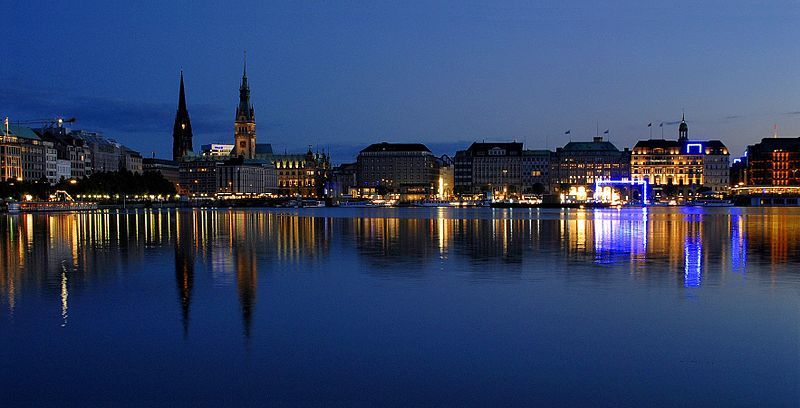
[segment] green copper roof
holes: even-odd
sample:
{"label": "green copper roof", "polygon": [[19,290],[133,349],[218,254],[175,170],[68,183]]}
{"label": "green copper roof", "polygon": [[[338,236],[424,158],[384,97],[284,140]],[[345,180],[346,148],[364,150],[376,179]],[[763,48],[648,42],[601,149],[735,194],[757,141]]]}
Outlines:
{"label": "green copper roof", "polygon": [[[40,138],[31,128],[12,124],[13,125],[9,125],[9,130],[10,136],[15,136],[19,138],[34,140],[40,140]],[[0,132],[3,136],[7,136],[5,126],[2,126]]]}

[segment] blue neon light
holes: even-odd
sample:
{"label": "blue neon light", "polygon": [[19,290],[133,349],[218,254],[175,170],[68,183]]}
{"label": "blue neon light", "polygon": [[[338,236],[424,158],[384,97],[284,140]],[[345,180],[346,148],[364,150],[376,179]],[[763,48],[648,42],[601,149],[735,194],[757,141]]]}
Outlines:
{"label": "blue neon light", "polygon": [[702,154],[703,152],[703,147],[702,143],[688,143],[686,146],[687,150],[687,154],[692,154],[692,148],[697,148],[697,154]]}

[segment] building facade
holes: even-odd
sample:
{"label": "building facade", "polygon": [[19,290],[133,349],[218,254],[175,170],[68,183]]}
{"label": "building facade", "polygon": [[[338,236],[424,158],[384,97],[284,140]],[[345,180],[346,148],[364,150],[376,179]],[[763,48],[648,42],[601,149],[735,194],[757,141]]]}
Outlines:
{"label": "building facade", "polygon": [[462,194],[470,194],[488,192],[495,194],[510,193],[522,193],[523,164],[523,144],[515,142],[498,142],[494,143],[476,142],[470,145],[468,149],[456,152],[454,159],[454,177],[455,191]]}
{"label": "building facade", "polygon": [[745,156],[739,160],[739,166],[743,168],[738,182],[745,186],[800,186],[800,138],[764,138],[761,142],[754,145],[748,146]]}
{"label": "building facade", "polygon": [[371,145],[360,151],[357,157],[357,180],[359,188],[374,189],[378,194],[397,193],[409,196],[419,197],[435,195],[437,191],[439,174],[437,166],[437,159],[425,145],[413,143],[409,144],[381,142]]}
{"label": "building facade", "polygon": [[549,192],[551,188],[550,183],[550,171],[553,160],[554,153],[548,150],[523,150],[522,155],[522,163],[521,167],[523,192],[528,193],[543,194]]}
{"label": "building facade", "polygon": [[270,193],[275,193],[277,189],[277,174],[274,166],[270,163],[256,160],[246,161],[242,159],[232,159],[217,167],[216,175],[218,192],[239,195],[258,195]]}
{"label": "building facade", "polygon": [[84,139],[75,136],[81,135],[79,130],[76,134],[61,126],[38,129],[37,134],[45,141],[52,143],[53,147],[56,151],[56,156],[57,160],[66,160],[70,162],[70,175],[64,179],[79,179],[91,175],[93,170],[93,163],[91,150]]}
{"label": "building facade", "polygon": [[177,186],[180,182],[178,162],[168,160],[153,158],[142,159],[142,168],[143,172],[155,172],[159,173],[167,180]]}
{"label": "building facade", "polygon": [[30,181],[49,180],[48,169],[54,166],[52,143],[45,141],[30,128],[22,126],[9,125],[8,129],[3,128],[0,134],[0,177],[4,180]]}
{"label": "building facade", "polygon": [[560,191],[576,187],[592,189],[596,181],[603,180],[621,180],[630,178],[630,159],[631,155],[629,150],[620,150],[613,144],[598,136],[590,142],[569,142],[562,148],[558,148],[555,152],[550,171],[550,184],[551,190]]}
{"label": "building facade", "polygon": [[677,140],[652,139],[640,141],[634,146],[631,158],[631,178],[638,181],[642,180],[662,191],[656,193],[668,196],[677,196],[689,197],[701,189],[721,193],[726,192],[730,184],[729,155],[728,149],[721,141],[715,140],[706,141],[688,140],[688,126],[683,118],[679,127],[679,136]]}
{"label": "building facade", "polygon": [[327,154],[318,152],[314,154],[310,148],[305,154],[281,154],[277,155],[271,154],[271,147],[259,145],[259,157],[271,157],[271,161],[276,168],[278,189],[279,194],[290,196],[313,198],[322,198],[326,196],[325,187],[329,176],[330,166],[330,161]]}

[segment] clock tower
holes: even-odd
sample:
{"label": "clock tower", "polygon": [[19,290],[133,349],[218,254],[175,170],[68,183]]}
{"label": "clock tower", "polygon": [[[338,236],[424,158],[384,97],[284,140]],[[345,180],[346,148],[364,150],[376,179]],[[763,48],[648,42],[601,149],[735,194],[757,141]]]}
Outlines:
{"label": "clock tower", "polygon": [[252,159],[255,157],[256,145],[256,128],[254,109],[250,101],[250,92],[246,72],[246,56],[245,58],[243,74],[239,92],[239,104],[236,110],[236,114],[234,134],[235,138],[235,146],[232,155],[246,159]]}

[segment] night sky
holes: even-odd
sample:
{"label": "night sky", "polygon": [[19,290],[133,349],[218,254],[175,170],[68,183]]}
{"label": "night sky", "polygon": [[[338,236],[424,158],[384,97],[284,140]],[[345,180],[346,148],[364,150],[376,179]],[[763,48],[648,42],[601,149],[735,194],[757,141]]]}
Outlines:
{"label": "night sky", "polygon": [[622,149],[649,135],[646,123],[655,122],[653,136],[661,137],[657,124],[665,121],[665,136],[675,138],[682,108],[686,111],[691,137],[723,139],[737,156],[746,145],[770,136],[776,123],[782,136],[800,136],[800,2],[776,0],[765,6],[756,1],[670,2],[616,1],[490,2],[374,1],[284,2],[200,1],[71,2],[9,1],[1,7],[0,114],[15,120],[77,116],[76,128],[99,131],[147,155],[170,156],[180,68],[184,70],[196,149],[205,142],[232,142],[234,116],[245,48],[259,141],[273,143],[276,152],[305,150],[309,144],[332,151],[336,162],[347,161],[368,142],[425,142],[437,153],[451,153],[475,140],[522,140],[531,148],[554,148],[567,142],[564,132],[570,128],[573,140],[586,140],[608,128],[611,141]]}

